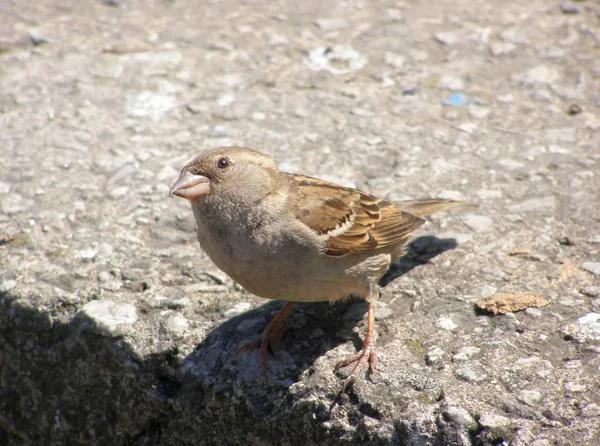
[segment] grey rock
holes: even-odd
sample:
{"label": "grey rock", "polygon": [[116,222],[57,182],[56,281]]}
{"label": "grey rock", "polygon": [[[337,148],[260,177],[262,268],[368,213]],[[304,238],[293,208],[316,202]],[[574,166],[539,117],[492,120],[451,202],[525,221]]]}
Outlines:
{"label": "grey rock", "polygon": [[600,341],[600,313],[589,313],[579,319],[575,323],[570,324],[563,328],[563,335],[580,343],[598,341]]}
{"label": "grey rock", "polygon": [[453,362],[464,362],[468,361],[480,353],[481,349],[475,346],[464,346],[454,354],[452,358]]}
{"label": "grey rock", "polygon": [[406,58],[404,55],[388,51],[384,53],[384,62],[388,65],[393,68],[399,69],[403,68],[406,60]]}
{"label": "grey rock", "polygon": [[306,64],[310,69],[318,71],[323,70],[337,75],[346,74],[359,70],[365,66],[367,62],[365,58],[357,51],[349,45],[337,45],[330,48],[321,47],[316,48],[310,52]]}
{"label": "grey rock", "polygon": [[488,376],[484,373],[475,369],[470,366],[464,366],[456,369],[454,373],[457,378],[464,381],[468,382],[477,383],[485,381],[488,379]]}
{"label": "grey rock", "polygon": [[443,361],[445,354],[444,350],[438,347],[435,347],[428,351],[425,357],[425,360],[428,365],[438,365],[443,363]]}
{"label": "grey rock", "polygon": [[600,276],[600,262],[584,262],[581,267],[585,270],[595,275]]}
{"label": "grey rock", "polygon": [[343,29],[347,28],[352,25],[349,21],[343,18],[323,18],[315,20],[315,22],[318,27],[324,31],[334,31]]}
{"label": "grey rock", "polygon": [[13,289],[17,286],[17,281],[8,279],[1,282],[0,283],[0,293],[5,293]]}
{"label": "grey rock", "polygon": [[78,315],[81,319],[85,319],[89,324],[86,328],[100,335],[110,337],[118,337],[127,334],[131,327],[138,319],[138,314],[134,305],[127,303],[120,303],[109,300],[92,301],[84,305]]}
{"label": "grey rock", "polygon": [[595,297],[600,295],[600,286],[587,286],[580,289],[579,292],[583,295],[591,297]]}

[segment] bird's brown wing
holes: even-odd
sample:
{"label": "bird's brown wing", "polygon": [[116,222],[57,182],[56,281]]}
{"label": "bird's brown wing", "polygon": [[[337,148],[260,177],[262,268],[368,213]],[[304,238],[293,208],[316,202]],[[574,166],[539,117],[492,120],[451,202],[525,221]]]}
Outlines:
{"label": "bird's brown wing", "polygon": [[405,241],[409,234],[425,222],[422,218],[403,211],[394,204],[355,189],[342,187],[325,181],[301,175],[288,174],[282,173],[288,182],[296,203],[292,203],[296,218],[320,235],[327,235],[324,253],[331,256],[341,256],[353,253],[362,253],[392,246]]}

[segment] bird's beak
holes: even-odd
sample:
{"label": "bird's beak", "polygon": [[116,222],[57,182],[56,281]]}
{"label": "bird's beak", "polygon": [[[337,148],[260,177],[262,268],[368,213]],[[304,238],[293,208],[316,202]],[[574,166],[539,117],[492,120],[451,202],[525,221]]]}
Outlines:
{"label": "bird's beak", "polygon": [[194,200],[208,194],[210,191],[210,182],[206,177],[193,174],[188,171],[184,171],[173,185],[169,193],[190,200]]}

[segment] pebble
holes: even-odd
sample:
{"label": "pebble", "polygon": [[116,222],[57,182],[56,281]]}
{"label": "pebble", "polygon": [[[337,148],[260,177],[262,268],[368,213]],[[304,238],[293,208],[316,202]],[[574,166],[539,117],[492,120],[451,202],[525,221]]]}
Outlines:
{"label": "pebble", "polygon": [[125,186],[118,186],[120,187],[113,188],[108,191],[108,194],[111,199],[119,199],[127,195],[129,191],[129,187]]}
{"label": "pebble", "polygon": [[600,313],[595,313],[591,312],[580,318],[574,323],[568,325],[562,329],[563,336],[566,336],[580,343],[592,341],[600,341]]}
{"label": "pebble", "polygon": [[162,328],[168,333],[179,336],[183,335],[188,328],[189,323],[187,318],[180,314],[174,314],[164,319],[161,323]]}
{"label": "pebble", "polygon": [[437,87],[446,89],[452,91],[456,91],[464,89],[465,86],[463,80],[457,77],[446,75],[440,78],[437,84]]}
{"label": "pebble", "polygon": [[518,358],[511,366],[511,370],[516,374],[526,377],[530,377],[534,374],[542,378],[546,378],[551,374],[553,367],[551,363],[536,356]]}
{"label": "pebble", "polygon": [[0,293],[5,293],[15,288],[17,284],[18,283],[14,280],[5,280],[1,282],[0,283]]}
{"label": "pebble", "polygon": [[587,286],[579,290],[580,294],[587,296],[592,297],[600,296],[600,286]]}
{"label": "pebble", "polygon": [[88,328],[92,331],[103,336],[112,337],[117,337],[125,335],[129,329],[138,319],[138,314],[134,305],[129,303],[120,303],[109,300],[95,300],[84,305],[78,315],[89,318],[94,324]]}
{"label": "pebble", "polygon": [[308,58],[304,63],[311,69],[317,71],[323,70],[335,74],[347,74],[358,70],[362,68],[366,65],[367,61],[361,54],[349,45],[338,45],[331,47],[319,47],[310,51]]}
{"label": "pebble", "polygon": [[448,406],[444,411],[443,409],[442,415],[445,419],[455,424],[463,427],[467,430],[472,430],[477,428],[477,423],[475,420],[467,410],[461,407],[455,406]]}
{"label": "pebble", "polygon": [[191,303],[190,299],[186,297],[176,299],[169,302],[166,305],[167,308],[175,310],[180,310],[189,307]]}
{"label": "pebble", "polygon": [[475,346],[466,346],[459,349],[457,353],[453,355],[452,360],[455,362],[464,362],[469,360],[476,355],[480,353],[481,349]]}
{"label": "pebble", "polygon": [[581,267],[585,270],[595,275],[600,276],[600,262],[584,262]]}
{"label": "pebble", "polygon": [[92,261],[98,253],[97,249],[91,248],[87,248],[77,252],[77,256],[82,260],[87,261]]}
{"label": "pebble", "polygon": [[477,371],[468,366],[456,369],[454,373],[456,377],[464,381],[469,382],[481,382],[487,380],[487,376],[483,373]]}
{"label": "pebble", "polygon": [[592,418],[596,418],[600,417],[600,405],[599,405],[595,403],[590,403],[583,407],[581,411],[581,415],[584,417]]}
{"label": "pebble", "polygon": [[390,52],[385,52],[384,55],[384,62],[388,65],[393,68],[400,69],[404,66],[406,58],[404,55],[396,53]]}
{"label": "pebble", "polygon": [[425,360],[428,365],[437,365],[442,363],[445,355],[445,351],[438,347],[435,347],[430,350],[426,353]]}
{"label": "pebble", "polygon": [[224,314],[225,317],[230,318],[234,316],[236,316],[245,312],[251,309],[252,308],[252,304],[248,302],[239,302],[231,308],[225,311]]}
{"label": "pebble", "polygon": [[458,327],[457,325],[451,318],[446,316],[441,316],[443,317],[438,318],[436,322],[437,326],[445,330],[451,331],[457,328]]}
{"label": "pebble", "polygon": [[509,418],[496,414],[482,412],[478,421],[481,426],[487,428],[498,428],[510,426],[512,422]]}
{"label": "pebble", "polygon": [[519,393],[518,400],[525,404],[529,406],[534,407],[541,401],[542,395],[540,391],[536,390],[521,390]]}
{"label": "pebble", "polygon": [[498,41],[490,44],[490,51],[493,56],[499,56],[509,54],[513,52],[516,48],[516,45],[510,42],[502,41]]}
{"label": "pebble", "polygon": [[343,18],[323,18],[315,20],[317,27],[324,31],[334,31],[344,29],[350,27],[351,23],[347,20]]}
{"label": "pebble", "polygon": [[197,283],[195,284],[187,285],[182,287],[182,290],[186,293],[214,293],[227,292],[227,287],[222,285],[216,285],[201,283]]}
{"label": "pebble", "polygon": [[492,111],[488,108],[470,104],[472,105],[468,105],[467,110],[470,116],[476,119],[484,119],[488,117],[491,112]]}
{"label": "pebble", "polygon": [[12,193],[2,200],[0,208],[2,212],[8,215],[12,215],[27,211],[34,207],[35,203],[34,200],[26,198],[17,193]]}
{"label": "pebble", "polygon": [[435,39],[439,42],[449,46],[454,45],[460,41],[462,37],[463,32],[461,29],[456,31],[441,31],[434,34]]}
{"label": "pebble", "polygon": [[521,74],[514,77],[518,80],[528,84],[552,84],[560,79],[560,73],[556,69],[549,67],[545,65],[539,65]]}

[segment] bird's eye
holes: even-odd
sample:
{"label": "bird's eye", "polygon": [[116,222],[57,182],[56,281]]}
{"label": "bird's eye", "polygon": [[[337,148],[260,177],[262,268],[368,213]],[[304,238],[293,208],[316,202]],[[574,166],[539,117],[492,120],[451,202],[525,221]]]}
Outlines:
{"label": "bird's eye", "polygon": [[220,158],[217,162],[217,167],[223,169],[229,167],[230,163],[229,159],[224,157],[222,158]]}

